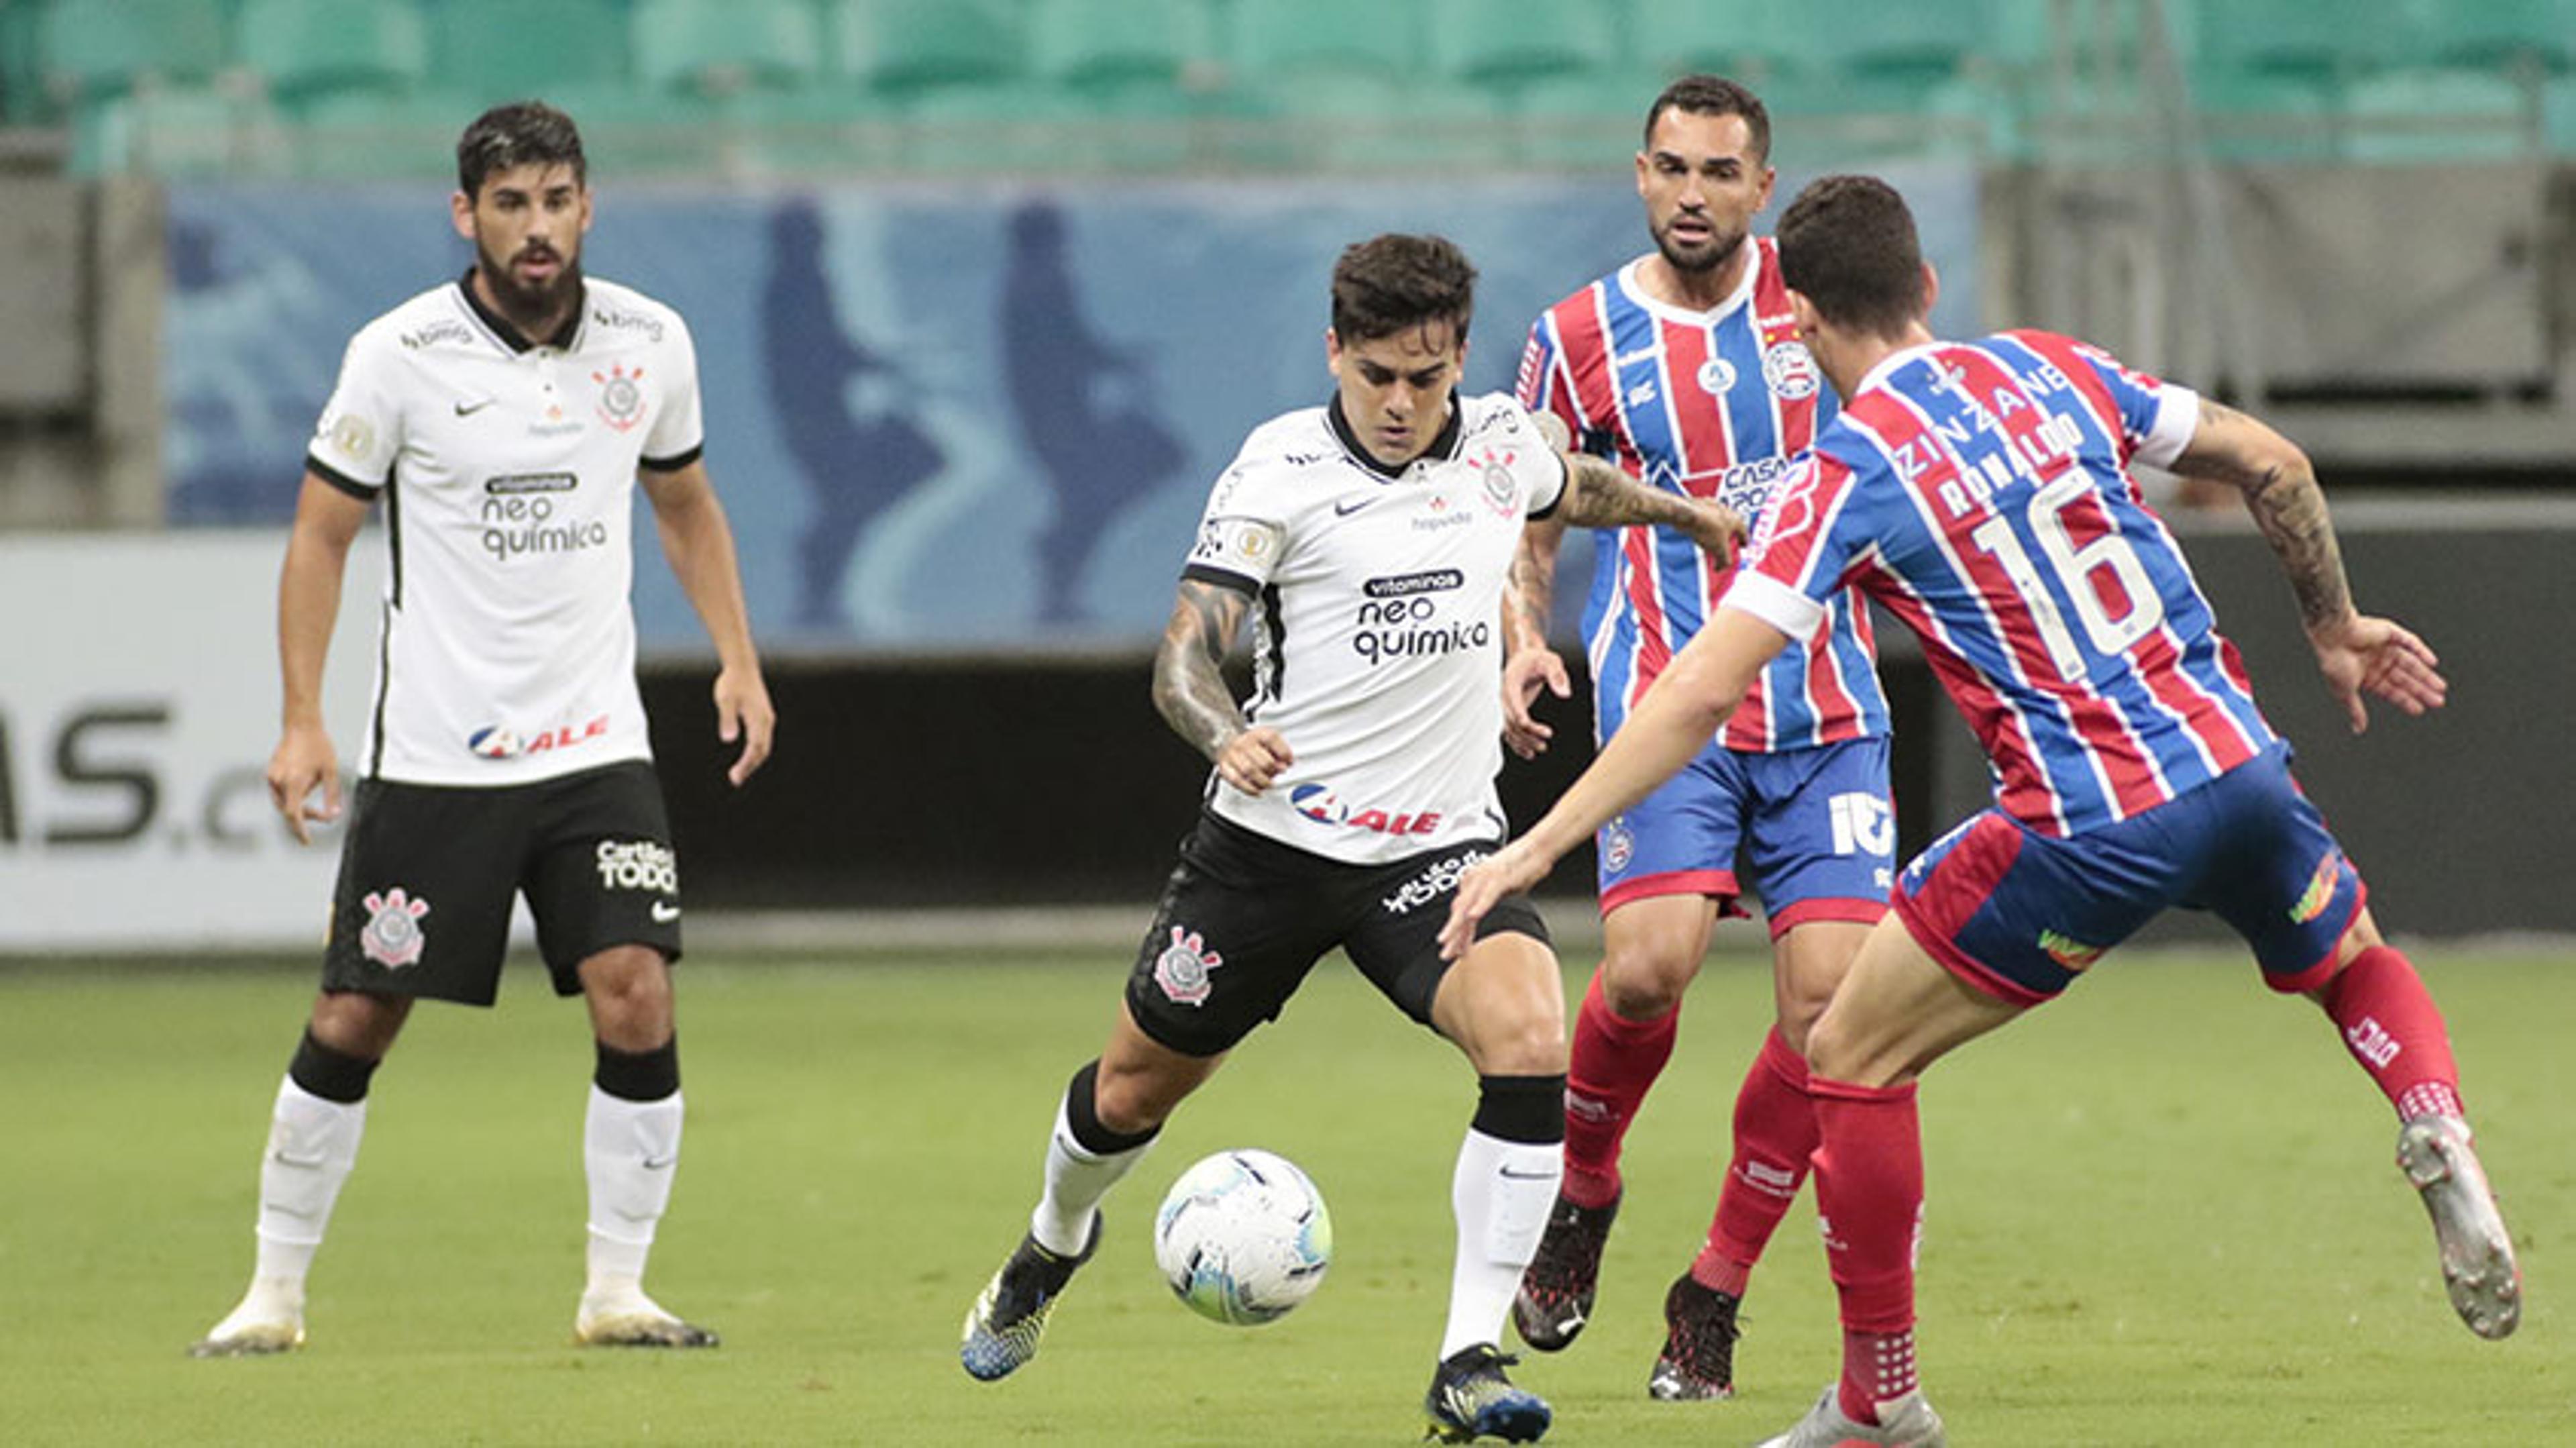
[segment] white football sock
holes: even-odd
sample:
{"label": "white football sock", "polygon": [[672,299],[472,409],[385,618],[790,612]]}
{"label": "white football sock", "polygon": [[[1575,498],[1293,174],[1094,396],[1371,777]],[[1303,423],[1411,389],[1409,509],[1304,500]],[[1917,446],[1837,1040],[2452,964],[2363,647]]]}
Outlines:
{"label": "white football sock", "polygon": [[611,1095],[594,1085],[590,1089],[583,1144],[589,1200],[586,1298],[638,1291],[652,1244],[670,1197],[682,1136],[684,1104],[680,1091],[652,1102],[635,1102]]}
{"label": "white football sock", "polygon": [[260,1173],[260,1205],[256,1220],[257,1255],[252,1296],[264,1295],[300,1311],[308,1269],[325,1234],[336,1199],[355,1163],[364,1130],[367,1102],[339,1103],[308,1093],[289,1076],[280,1083]]}
{"label": "white football sock", "polygon": [[1044,1196],[1032,1215],[1030,1233],[1042,1247],[1062,1257],[1078,1256],[1089,1242],[1097,1204],[1151,1149],[1152,1141],[1107,1156],[1095,1155],[1076,1143],[1064,1105],[1060,1101],[1046,1156]]}
{"label": "white football sock", "polygon": [[1457,1241],[1449,1315],[1440,1353],[1442,1360],[1474,1344],[1500,1344],[1504,1319],[1516,1294],[1523,1271],[1532,1260],[1556,1194],[1562,1169],[1562,1143],[1533,1144],[1507,1141],[1470,1128],[1462,1144],[1452,1180]]}

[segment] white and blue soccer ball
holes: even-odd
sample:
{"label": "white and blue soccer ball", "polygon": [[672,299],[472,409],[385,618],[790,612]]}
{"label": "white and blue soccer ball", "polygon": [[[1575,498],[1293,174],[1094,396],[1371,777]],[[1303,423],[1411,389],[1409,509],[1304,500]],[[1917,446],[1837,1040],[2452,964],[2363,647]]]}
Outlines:
{"label": "white and blue soccer ball", "polygon": [[1194,1164],[1172,1185],[1156,1217],[1154,1245],[1157,1264],[1176,1296],[1196,1313],[1227,1325],[1256,1325],[1280,1318],[1312,1295],[1327,1273],[1332,1249],[1331,1219],[1318,1189],[1298,1167],[1272,1152],[1248,1148],[1218,1152]]}

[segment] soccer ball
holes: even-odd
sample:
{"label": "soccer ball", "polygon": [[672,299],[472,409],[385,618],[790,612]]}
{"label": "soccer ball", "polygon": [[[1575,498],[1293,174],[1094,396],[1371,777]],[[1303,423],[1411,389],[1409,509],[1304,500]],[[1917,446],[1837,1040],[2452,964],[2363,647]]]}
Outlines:
{"label": "soccer ball", "polygon": [[1278,1319],[1305,1300],[1321,1284],[1329,1264],[1332,1237],[1329,1213],[1315,1185],[1299,1168],[1276,1154],[1256,1148],[1215,1153],[1192,1166],[1174,1183],[1157,1213],[1154,1244],[1157,1263],[1176,1296],[1196,1313],[1227,1325],[1255,1325]]}

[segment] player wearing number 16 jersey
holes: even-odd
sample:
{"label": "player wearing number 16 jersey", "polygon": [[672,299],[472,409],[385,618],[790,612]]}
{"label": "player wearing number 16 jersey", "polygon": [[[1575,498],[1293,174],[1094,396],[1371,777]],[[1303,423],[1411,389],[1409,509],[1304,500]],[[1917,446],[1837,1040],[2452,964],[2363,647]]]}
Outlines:
{"label": "player wearing number 16 jersey", "polygon": [[2169,907],[2210,910],[2247,941],[2269,986],[2314,998],[2401,1118],[2397,1160],[2432,1216],[2452,1305],[2476,1334],[2498,1339],[2518,1322],[2520,1281],[2512,1246],[2472,1147],[2442,1016],[2410,962],[2376,930],[2358,873],[2290,777],[2287,747],[2267,725],[2172,536],[2139,499],[2132,462],[2238,487],[2291,582],[2322,674],[2359,731],[2366,692],[2414,714],[2442,704],[2447,687],[2420,638],[2354,609],[2321,493],[2306,455],[2262,423],[2125,368],[2097,349],[2037,331],[1944,343],[1925,326],[1935,287],[1902,198],[1870,177],[1830,177],[1804,191],[1780,224],[1782,258],[1800,328],[1846,406],[1757,532],[1737,587],[1596,763],[1533,829],[1461,881],[1444,948],[1473,926],[1487,900],[1540,872],[1588,829],[1678,766],[1780,647],[1812,626],[1825,598],[1855,582],[1911,628],[1996,769],[1998,801],[1916,858],[1808,1042],[1820,1140],[1815,1178],[1844,1330],[1844,1374],[1803,1421],[1765,1448],[1941,1444],[1944,1430],[1915,1380],[1914,1259],[1925,1198],[1914,1080],[1933,1060],[2060,993],[2107,950]]}

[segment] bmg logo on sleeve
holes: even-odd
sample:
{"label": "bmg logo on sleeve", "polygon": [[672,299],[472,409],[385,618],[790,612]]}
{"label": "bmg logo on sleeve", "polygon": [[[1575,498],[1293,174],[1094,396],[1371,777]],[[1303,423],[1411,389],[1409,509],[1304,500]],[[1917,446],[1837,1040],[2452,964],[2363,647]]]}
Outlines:
{"label": "bmg logo on sleeve", "polygon": [[675,850],[649,839],[626,842],[602,840],[597,847],[596,862],[603,889],[643,890],[663,894],[677,894],[678,888]]}

